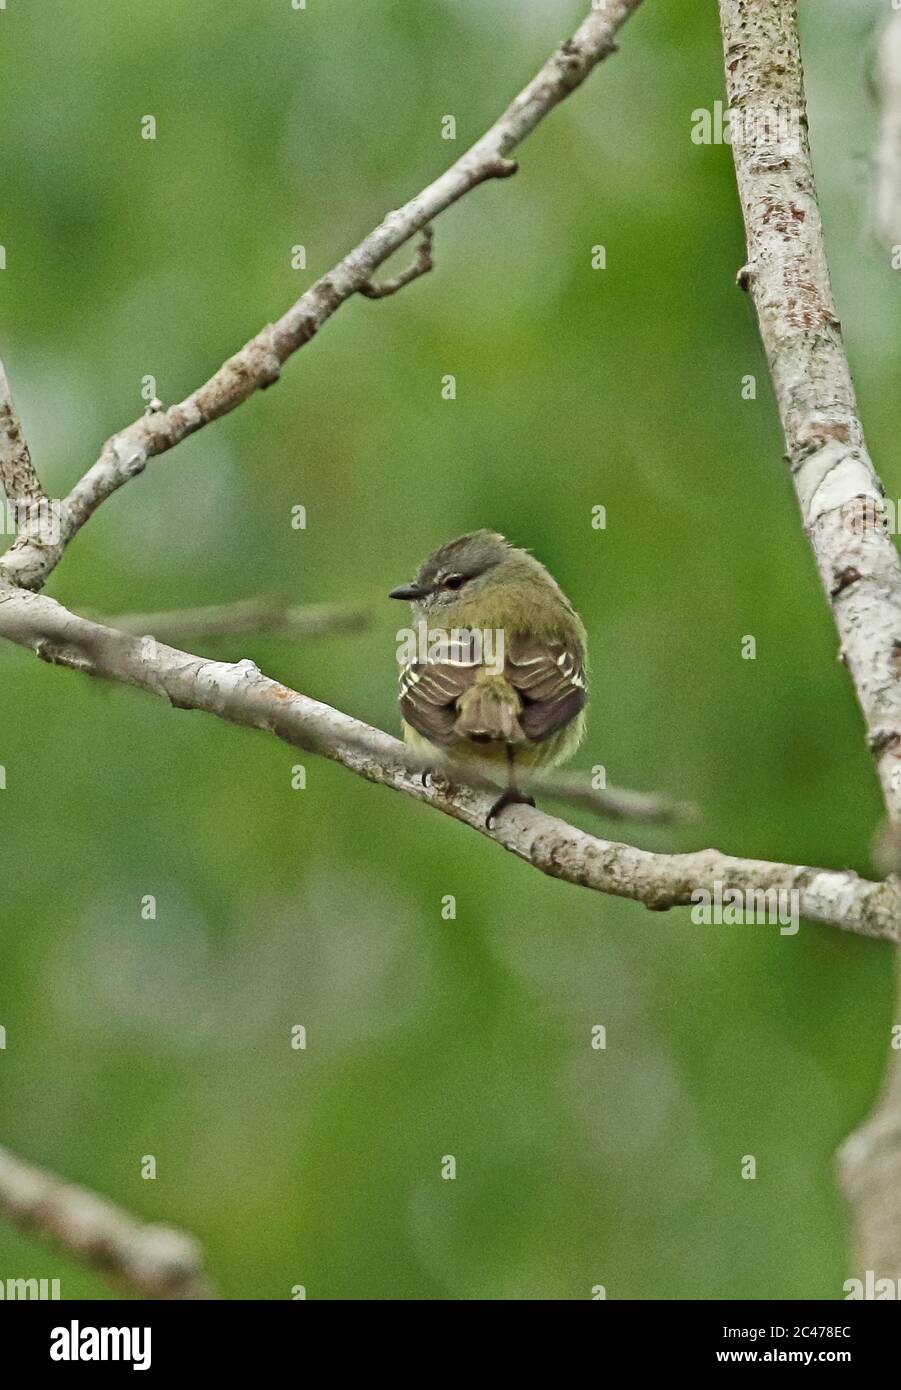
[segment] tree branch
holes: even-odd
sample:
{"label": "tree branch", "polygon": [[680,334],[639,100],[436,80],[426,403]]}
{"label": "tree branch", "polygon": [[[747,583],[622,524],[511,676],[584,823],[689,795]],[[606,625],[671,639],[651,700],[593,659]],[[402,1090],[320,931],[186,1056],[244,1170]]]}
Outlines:
{"label": "tree branch", "polygon": [[488,179],[507,177],[516,167],[505,157],[614,50],[617,32],[641,0],[595,0],[591,10],[574,35],[563,42],[489,130],[440,177],[385,219],[329,272],[318,280],[276,323],[267,325],[198,389],[175,406],[145,414],[106,442],[99,458],[65,498],[60,537],[55,544],[38,537],[19,537],[0,562],[0,574],[21,587],[39,589],[59,562],[67,544],[110,495],[144,469],[149,459],[170,449],[192,433],[235,408],[257,390],[277,381],[283,363],[314,336],[347,299],[371,285],[373,273],[385,260],[465,194]]}
{"label": "tree branch", "polygon": [[402,272],[391,279],[378,283],[370,281],[360,286],[360,293],[371,299],[378,299],[391,296],[419,277],[431,271],[433,267],[433,230],[427,226],[423,231],[422,237],[415,260]]}
{"label": "tree branch", "polygon": [[215,1298],[203,1271],[199,1242],[184,1232],[161,1225],[144,1223],[101,1196],[22,1161],[5,1148],[0,1148],[0,1212],[22,1230],[58,1242],[75,1258],[86,1263],[116,1288],[144,1298],[178,1300]]}
{"label": "tree branch", "polygon": [[[901,564],[880,504],[884,490],[867,450],[831,290],[809,146],[796,3],[791,0],[720,0],[733,152],[747,237],[748,261],[738,280],[752,294],[778,403],[788,457],[804,523],[841,639],[841,654],[852,677],[891,823],[901,823]],[[857,1253],[862,1267],[901,1276],[901,1203],[873,1210],[874,1192],[901,1191],[901,1080],[889,1077],[883,1101],[859,1142],[850,1141],[844,1153],[859,1155],[845,1183],[857,1210]],[[872,1134],[895,1136],[890,1147],[868,1144]],[[901,1060],[893,1051],[890,1068],[897,1073]]]}
{"label": "tree branch", "polygon": [[74,615],[50,598],[7,587],[0,590],[0,636],[35,651],[43,660],[134,686],[165,698],[175,707],[206,711],[232,723],[272,733],[297,748],[329,758],[367,780],[398,790],[468,825],[547,875],[602,892],[635,900],[657,910],[689,904],[696,890],[745,893],[770,891],[795,893],[799,916],[869,936],[898,941],[901,903],[894,883],[867,882],[853,873],[731,857],[710,848],[687,854],[657,854],[593,836],[528,806],[509,807],[489,831],[484,823],[496,794],[477,787],[423,782],[420,765],[398,740],[265,677],[250,660],[232,664],[206,660],[147,638],[134,637]]}
{"label": "tree branch", "polygon": [[243,635],[276,635],[303,638],[364,630],[370,623],[370,613],[363,608],[337,604],[292,606],[278,601],[261,598],[189,609],[97,617],[98,621],[122,631],[140,636],[149,635],[170,640],[203,639]]}

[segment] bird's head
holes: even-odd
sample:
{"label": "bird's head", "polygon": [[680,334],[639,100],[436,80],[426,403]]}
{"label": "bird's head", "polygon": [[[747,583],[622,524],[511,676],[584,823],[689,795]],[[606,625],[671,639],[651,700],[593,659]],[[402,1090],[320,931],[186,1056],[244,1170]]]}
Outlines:
{"label": "bird's head", "polygon": [[413,581],[391,590],[388,597],[410,601],[416,621],[427,621],[454,605],[462,598],[474,595],[501,580],[504,564],[516,552],[503,536],[487,530],[480,530],[460,537],[440,547],[424,561]]}

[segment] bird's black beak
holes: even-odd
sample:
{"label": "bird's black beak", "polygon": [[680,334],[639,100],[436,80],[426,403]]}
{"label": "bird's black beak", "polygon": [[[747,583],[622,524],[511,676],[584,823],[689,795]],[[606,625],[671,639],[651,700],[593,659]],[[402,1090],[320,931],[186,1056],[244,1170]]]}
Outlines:
{"label": "bird's black beak", "polygon": [[414,582],[399,586],[389,592],[388,597],[394,599],[411,601],[423,596],[426,591],[423,589],[414,581]]}

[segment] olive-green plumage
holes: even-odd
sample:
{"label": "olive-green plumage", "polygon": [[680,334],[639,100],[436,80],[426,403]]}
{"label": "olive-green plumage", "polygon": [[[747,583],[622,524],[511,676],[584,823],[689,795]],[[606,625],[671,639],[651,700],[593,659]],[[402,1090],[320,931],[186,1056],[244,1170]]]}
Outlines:
{"label": "olive-green plumage", "polygon": [[[411,601],[415,632],[427,632],[431,647],[427,658],[406,661],[400,675],[400,702],[406,743],[420,751],[434,754],[436,763],[470,763],[474,760],[507,768],[511,792],[505,793],[505,801],[520,799],[515,792],[515,770],[548,768],[573,754],[583,739],[587,693],[586,633],[580,618],[549,572],[528,552],[515,548],[496,532],[478,531],[446,544],[429,556],[412,583],[393,590],[390,596]],[[486,635],[482,648],[470,640],[472,634]]]}

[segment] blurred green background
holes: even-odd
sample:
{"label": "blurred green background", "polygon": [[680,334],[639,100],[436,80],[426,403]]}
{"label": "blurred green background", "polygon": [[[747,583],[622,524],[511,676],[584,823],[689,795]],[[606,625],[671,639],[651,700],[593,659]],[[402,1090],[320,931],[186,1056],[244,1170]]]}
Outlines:
{"label": "blurred green background", "polygon": [[[838,1297],[850,1269],[847,1213],[833,1186],[833,1150],[873,1102],[893,1012],[890,950],[827,928],[708,927],[552,882],[452,821],[310,758],[305,791],[291,790],[292,749],[121,688],[108,688],[0,649],[0,916],[0,1142],[152,1219],[183,1225],[202,1239],[210,1272],[224,1297],[366,1299],[585,1299],[601,1283],[611,1298]],[[603,762],[611,782],[696,799],[703,822],[678,829],[579,823],[660,850],[702,847],[866,871],[881,809],[851,690],[798,518],[751,308],[733,282],[744,248],[729,147],[693,144],[691,111],[724,99],[716,6],[648,0],[621,35],[621,51],[526,142],[517,178],[478,189],[436,223],[436,272],[389,302],[352,301],[286,368],[281,382],[159,460],[108,503],[74,544],[47,591],[73,607],[111,612],[213,603],[258,594],[369,604],[374,621],[363,635],[199,643],[207,655],[254,658],[271,676],[393,731],[397,609],[383,597],[440,541],[484,524],[536,550],[579,606],[590,633],[594,686],[584,766]],[[140,413],[146,374],[167,404],[181,398],[481,132],[586,10],[581,0],[314,0],[299,12],[285,0],[11,2],[0,16],[3,42],[0,342],[35,458],[52,493],[64,494],[110,434]],[[901,494],[895,447],[901,343],[898,279],[872,230],[874,38],[882,0],[802,5],[813,141],[835,286],[873,453],[893,498]],[[109,1297],[107,1287],[68,1258],[0,1225],[0,1276],[60,1276],[64,1296]],[[457,1181],[440,1179],[442,1155],[457,1157]],[[443,115],[457,117],[457,143],[440,138]],[[157,1180],[141,1180],[143,1154],[157,1156]],[[308,1028],[306,1052],[289,1045],[295,1023]],[[157,140],[140,139],[143,115],[157,117]],[[157,921],[141,920],[144,895],[157,896]],[[757,1157],[757,1180],[741,1180],[743,1155]],[[757,400],[741,399],[745,374],[758,377]],[[457,376],[457,400],[440,398],[446,373]],[[307,271],[290,267],[296,243],[307,247]],[[607,1026],[607,1051],[590,1047],[597,1023]],[[457,896],[456,921],[441,919],[445,894]],[[756,636],[757,660],[741,659],[744,635]],[[290,527],[296,504],[307,507],[307,530]]]}

